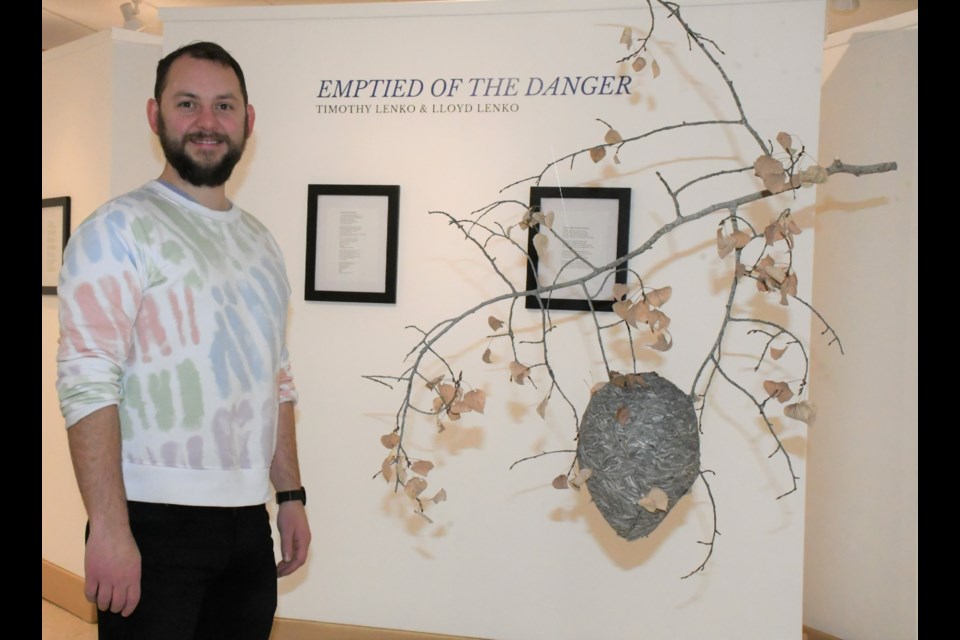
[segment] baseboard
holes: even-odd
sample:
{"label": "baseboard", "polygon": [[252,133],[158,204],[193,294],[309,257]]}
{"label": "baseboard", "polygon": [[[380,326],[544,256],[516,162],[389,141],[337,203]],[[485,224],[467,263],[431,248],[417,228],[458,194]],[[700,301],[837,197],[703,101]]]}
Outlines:
{"label": "baseboard", "polygon": [[42,559],[41,588],[43,598],[89,623],[95,623],[97,619],[96,608],[93,604],[87,601],[84,595],[84,582],[83,578],[46,560]]}
{"label": "baseboard", "polygon": [[840,638],[823,632],[804,625],[803,628],[803,640],[841,640]]}
{"label": "baseboard", "polygon": [[307,621],[281,618],[276,618],[270,640],[481,640],[475,638],[380,628]]}

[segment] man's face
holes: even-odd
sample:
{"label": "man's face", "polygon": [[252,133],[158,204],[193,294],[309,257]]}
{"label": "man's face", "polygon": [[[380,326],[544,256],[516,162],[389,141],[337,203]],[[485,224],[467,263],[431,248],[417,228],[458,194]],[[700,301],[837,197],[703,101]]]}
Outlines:
{"label": "man's face", "polygon": [[248,109],[244,103],[238,79],[231,68],[210,60],[201,60],[184,56],[173,61],[155,118],[154,129],[158,136],[167,161],[186,182],[199,187],[214,187],[225,184],[242,155],[250,128]]}

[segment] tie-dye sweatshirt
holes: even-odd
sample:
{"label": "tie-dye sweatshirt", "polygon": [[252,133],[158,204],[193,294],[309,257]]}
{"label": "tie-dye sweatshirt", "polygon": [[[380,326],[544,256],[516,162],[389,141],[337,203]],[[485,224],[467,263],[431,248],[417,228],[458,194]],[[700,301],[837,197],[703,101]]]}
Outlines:
{"label": "tie-dye sweatshirt", "polygon": [[238,506],[262,503],[270,498],[269,471],[275,447],[279,403],[296,400],[285,344],[286,313],[290,290],[280,249],[265,227],[250,215],[235,206],[226,212],[207,209],[156,180],[101,207],[77,228],[67,247],[58,290],[61,332],[58,359],[58,392],[67,427],[100,408],[118,404],[122,442],[122,469],[128,499],[147,502],[216,506]]}

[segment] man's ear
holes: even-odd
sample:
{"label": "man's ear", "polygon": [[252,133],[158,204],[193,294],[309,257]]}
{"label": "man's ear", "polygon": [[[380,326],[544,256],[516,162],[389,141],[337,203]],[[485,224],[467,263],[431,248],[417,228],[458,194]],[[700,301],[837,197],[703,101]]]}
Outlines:
{"label": "man's ear", "polygon": [[255,116],[255,112],[254,107],[250,104],[246,104],[246,113],[247,117],[246,126],[246,135],[248,136],[252,133],[254,126]]}
{"label": "man's ear", "polygon": [[150,98],[147,103],[147,116],[150,127],[154,134],[159,135],[158,128],[159,112],[160,108],[158,103],[154,98]]}

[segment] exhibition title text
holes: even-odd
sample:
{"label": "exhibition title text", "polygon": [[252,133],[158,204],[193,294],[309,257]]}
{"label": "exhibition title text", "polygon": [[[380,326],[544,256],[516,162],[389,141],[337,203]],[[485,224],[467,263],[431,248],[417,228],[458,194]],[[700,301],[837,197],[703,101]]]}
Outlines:
{"label": "exhibition title text", "polygon": [[438,78],[430,82],[417,79],[375,79],[321,80],[317,99],[350,99],[359,98],[404,99],[431,96],[437,98],[469,97],[476,98],[501,98],[523,96],[585,96],[630,95],[631,76],[603,75],[581,76],[530,77],[521,79],[517,77]]}

